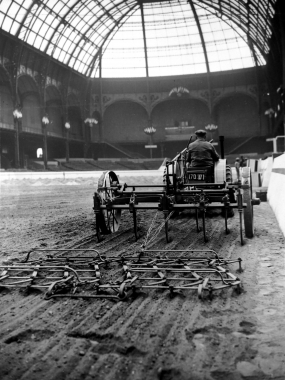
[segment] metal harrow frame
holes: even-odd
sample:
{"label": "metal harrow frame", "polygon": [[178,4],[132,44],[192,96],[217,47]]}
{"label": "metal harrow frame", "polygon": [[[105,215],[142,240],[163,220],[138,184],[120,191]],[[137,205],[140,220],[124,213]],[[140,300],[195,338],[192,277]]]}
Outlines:
{"label": "metal harrow frame", "polygon": [[[196,232],[203,230],[205,243],[209,239],[206,232],[206,214],[209,209],[220,209],[224,217],[226,235],[230,232],[228,225],[228,217],[233,209],[237,209],[239,214],[240,240],[243,246],[243,223],[246,237],[252,238],[254,234],[253,215],[253,206],[260,204],[259,198],[253,198],[251,172],[249,167],[243,168],[241,175],[242,180],[232,184],[231,170],[226,164],[226,159],[221,159],[215,166],[216,183],[209,182],[189,181],[189,171],[186,167],[185,149],[171,161],[166,163],[164,175],[164,183],[158,185],[120,184],[118,177],[114,171],[104,172],[98,182],[98,188],[93,197],[93,208],[95,215],[97,240],[101,241],[103,235],[115,232],[119,229],[122,210],[127,210],[132,214],[135,239],[139,239],[137,213],[141,210],[156,210],[163,213],[165,221],[165,231],[166,241],[170,242],[168,224],[172,214],[178,214],[184,210],[195,210]],[[202,223],[202,229],[199,224],[199,215],[201,215]],[[190,174],[193,175],[193,169]]]}

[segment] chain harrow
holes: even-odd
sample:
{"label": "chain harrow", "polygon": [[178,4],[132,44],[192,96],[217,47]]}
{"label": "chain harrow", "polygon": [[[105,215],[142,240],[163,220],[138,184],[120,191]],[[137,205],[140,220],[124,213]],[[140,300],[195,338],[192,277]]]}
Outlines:
{"label": "chain harrow", "polygon": [[[74,257],[67,257],[48,255],[44,258],[30,259],[30,252],[23,262],[12,265],[0,266],[0,288],[24,288],[28,290],[36,289],[45,290],[45,299],[58,297],[107,298],[119,301],[125,300],[147,290],[167,290],[172,295],[178,292],[191,291],[197,292],[199,298],[203,298],[206,293],[212,299],[213,292],[228,288],[236,288],[239,293],[241,289],[241,280],[229,271],[228,266],[233,263],[239,263],[238,271],[242,272],[241,259],[229,260],[222,258],[213,250],[187,250],[143,250],[136,256],[131,255],[115,257],[111,255],[107,258],[97,252],[96,256]],[[78,250],[63,250],[73,254]]]}

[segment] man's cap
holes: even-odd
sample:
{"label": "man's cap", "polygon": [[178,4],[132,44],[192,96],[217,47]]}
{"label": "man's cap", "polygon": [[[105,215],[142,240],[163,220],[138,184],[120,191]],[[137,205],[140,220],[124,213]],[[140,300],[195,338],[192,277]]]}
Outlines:
{"label": "man's cap", "polygon": [[195,133],[196,136],[204,136],[208,133],[204,130],[200,129],[201,130],[197,130]]}
{"label": "man's cap", "polygon": [[236,159],[236,161],[239,161],[240,160],[238,156]]}

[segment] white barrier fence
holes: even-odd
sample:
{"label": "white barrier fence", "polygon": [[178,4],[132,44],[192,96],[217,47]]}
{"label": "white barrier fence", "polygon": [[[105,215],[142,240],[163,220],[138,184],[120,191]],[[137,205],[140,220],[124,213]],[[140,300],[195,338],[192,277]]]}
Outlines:
{"label": "white barrier fence", "polygon": [[275,158],[273,163],[272,168],[270,180],[268,188],[267,197],[270,205],[275,214],[277,220],[282,231],[285,237],[285,154],[284,154],[276,158]]}
{"label": "white barrier fence", "polygon": [[273,164],[273,156],[269,157],[264,160],[261,159],[257,160],[252,159],[248,159],[247,164],[251,169],[253,186],[258,187],[266,187],[266,189],[269,185],[270,178]]}
{"label": "white barrier fence", "polygon": [[[30,172],[0,172],[0,182],[6,180],[39,179],[68,179],[87,178],[91,178],[98,179],[102,175],[103,171],[81,171],[53,172]],[[143,175],[146,175],[152,177],[160,176],[162,178],[164,168],[163,165],[160,169],[156,170],[124,170],[126,171],[119,170],[115,170],[116,174],[117,174],[123,177],[125,176],[140,177]]]}

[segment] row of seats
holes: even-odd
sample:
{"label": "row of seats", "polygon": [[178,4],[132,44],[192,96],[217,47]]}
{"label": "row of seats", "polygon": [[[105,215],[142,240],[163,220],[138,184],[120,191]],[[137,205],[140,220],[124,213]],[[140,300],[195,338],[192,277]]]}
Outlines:
{"label": "row of seats", "polygon": [[[65,170],[65,169],[77,171],[89,171],[96,170],[94,171],[111,170],[157,170],[161,165],[164,159],[160,159],[151,161],[148,160],[144,161],[140,160],[139,162],[127,160],[117,160],[119,161],[111,160],[91,160],[89,159],[85,161],[81,160],[74,160],[67,162],[60,162],[59,170]],[[54,168],[51,169],[54,170]]]}

